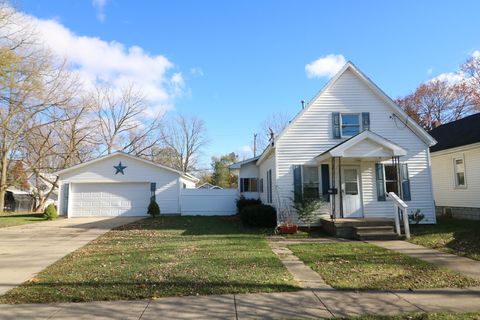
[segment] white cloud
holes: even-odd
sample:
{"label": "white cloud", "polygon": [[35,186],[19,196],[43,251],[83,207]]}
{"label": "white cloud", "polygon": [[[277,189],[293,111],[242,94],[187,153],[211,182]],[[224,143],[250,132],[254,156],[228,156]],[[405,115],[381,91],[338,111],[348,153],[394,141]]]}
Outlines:
{"label": "white cloud", "polygon": [[47,47],[56,55],[66,58],[87,89],[92,87],[96,84],[102,83],[111,85],[114,89],[119,91],[121,87],[131,84],[142,91],[152,106],[149,114],[155,114],[172,108],[174,99],[182,95],[184,91],[185,83],[181,72],[172,73],[175,65],[163,55],[152,55],[139,46],[127,46],[115,41],[108,42],[95,37],[79,36],[55,20],[43,20],[28,16],[36,25],[37,32]]}
{"label": "white cloud", "polygon": [[199,67],[195,67],[190,69],[190,73],[192,76],[196,76],[200,77],[204,75],[203,70]]}
{"label": "white cloud", "polygon": [[472,54],[473,57],[476,58],[480,58],[480,50],[475,50]]}
{"label": "white cloud", "polygon": [[96,10],[97,18],[99,21],[104,22],[106,18],[105,11],[105,7],[107,3],[107,0],[92,0],[92,4]]}
{"label": "white cloud", "polygon": [[429,80],[428,81],[428,82],[439,81],[444,81],[450,83],[448,84],[453,84],[458,83],[465,80],[465,76],[463,73],[459,72],[452,72],[448,73],[444,73],[440,74]]}
{"label": "white cloud", "polygon": [[305,70],[308,78],[331,77],[335,75],[345,64],[346,60],[344,56],[340,54],[336,55],[337,54],[330,54],[325,56],[321,57],[305,66]]}

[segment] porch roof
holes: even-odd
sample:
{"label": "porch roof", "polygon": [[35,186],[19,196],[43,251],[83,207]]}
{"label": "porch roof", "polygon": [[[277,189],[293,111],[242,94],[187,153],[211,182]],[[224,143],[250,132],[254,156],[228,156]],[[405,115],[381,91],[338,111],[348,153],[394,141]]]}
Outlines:
{"label": "porch roof", "polygon": [[389,140],[369,130],[366,130],[340,143],[319,155],[314,159],[319,162],[335,157],[350,158],[373,159],[387,159],[393,157],[398,157],[406,155],[407,151],[403,148]]}

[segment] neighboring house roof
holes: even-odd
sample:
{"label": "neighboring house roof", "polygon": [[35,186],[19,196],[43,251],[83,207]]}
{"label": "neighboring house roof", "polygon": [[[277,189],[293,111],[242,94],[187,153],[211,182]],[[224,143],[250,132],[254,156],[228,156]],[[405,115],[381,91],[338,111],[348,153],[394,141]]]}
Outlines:
{"label": "neighboring house roof", "polygon": [[419,125],[404,112],[401,108],[372,81],[365,75],[349,60],[342,68],[316,95],[295,117],[276,138],[278,141],[288,130],[310,107],[327,89],[334,85],[336,81],[340,78],[340,76],[348,70],[350,70],[355,74],[375,93],[388,105],[392,108],[395,113],[417,136],[429,146],[435,146],[436,140],[430,135]]}
{"label": "neighboring house roof", "polygon": [[223,189],[222,187],[218,186],[208,183],[205,183],[197,187],[197,189]]}
{"label": "neighboring house roof", "polygon": [[229,166],[230,169],[240,169],[241,166],[248,163],[257,161],[260,157],[261,156],[257,156],[238,162],[237,162]]}
{"label": "neighboring house roof", "polygon": [[429,148],[431,152],[435,152],[443,150],[467,145],[480,142],[480,113],[478,113],[449,123],[447,123],[439,126],[429,132],[439,143]]}
{"label": "neighboring house roof", "polygon": [[187,173],[184,173],[178,170],[165,166],[159,164],[155,162],[144,159],[119,151],[103,156],[97,158],[59,171],[54,174],[60,175],[83,167],[97,162],[103,160],[110,158],[117,155],[122,155],[130,158],[136,160],[158,167],[178,174],[183,178],[198,183],[199,179]]}

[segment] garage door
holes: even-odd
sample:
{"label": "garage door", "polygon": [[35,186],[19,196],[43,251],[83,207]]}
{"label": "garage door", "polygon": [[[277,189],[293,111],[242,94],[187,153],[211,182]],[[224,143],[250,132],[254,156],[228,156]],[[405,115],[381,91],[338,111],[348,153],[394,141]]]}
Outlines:
{"label": "garage door", "polygon": [[141,216],[146,215],[147,209],[150,199],[150,185],[147,183],[73,183],[71,187],[70,199],[71,203],[70,210],[70,217],[98,216]]}

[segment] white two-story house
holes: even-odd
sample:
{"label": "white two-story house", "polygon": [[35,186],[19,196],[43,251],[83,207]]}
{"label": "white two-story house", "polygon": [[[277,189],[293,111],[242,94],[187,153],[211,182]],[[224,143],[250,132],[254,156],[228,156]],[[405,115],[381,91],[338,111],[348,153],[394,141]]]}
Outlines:
{"label": "white two-story house", "polygon": [[239,193],[248,198],[260,198],[262,202],[277,207],[277,215],[282,214],[295,198],[300,196],[323,199],[324,203],[321,213],[334,219],[349,218],[393,218],[395,212],[390,191],[401,198],[408,207],[408,212],[420,210],[425,216],[421,223],[436,223],[432,187],[429,147],[437,142],[416,123],[380,89],[353,64],[349,61],[301,111],[282,132],[278,134],[260,156],[234,164],[231,168],[239,174]]}

